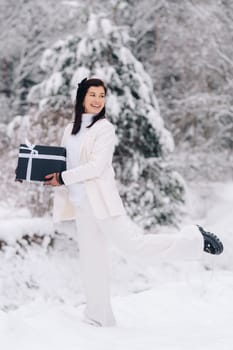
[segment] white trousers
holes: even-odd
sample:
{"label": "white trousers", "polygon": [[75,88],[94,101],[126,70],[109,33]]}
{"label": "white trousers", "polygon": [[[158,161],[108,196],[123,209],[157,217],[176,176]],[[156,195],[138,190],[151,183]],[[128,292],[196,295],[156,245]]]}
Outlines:
{"label": "white trousers", "polygon": [[80,253],[80,264],[83,284],[86,297],[86,303],[85,318],[97,325],[108,326],[114,326],[116,323],[111,306],[110,295],[110,266],[108,253],[109,239],[123,253],[126,258],[131,257],[142,260],[144,263],[155,264],[159,261],[186,261],[201,259],[204,245],[203,238],[196,225],[187,226],[178,234],[144,234],[143,230],[138,226],[126,215],[111,217],[102,220],[94,217],[92,209],[87,198],[85,198],[80,206],[76,206],[76,220]]}

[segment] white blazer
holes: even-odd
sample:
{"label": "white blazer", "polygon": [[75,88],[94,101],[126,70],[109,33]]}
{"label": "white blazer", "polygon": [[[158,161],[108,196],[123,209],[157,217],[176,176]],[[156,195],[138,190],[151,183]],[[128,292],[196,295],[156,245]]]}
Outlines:
{"label": "white blazer", "polygon": [[[87,195],[93,210],[95,217],[102,219],[111,216],[123,215],[126,214],[123,204],[116,185],[114,170],[112,166],[112,159],[115,146],[117,139],[115,133],[115,128],[111,122],[106,119],[100,119],[90,128],[86,131],[80,151],[79,165],[75,168],[64,171],[62,175],[65,185],[55,187],[53,213],[53,219],[55,223],[64,220],[70,220],[75,219],[75,208],[69,199],[68,186],[74,183],[83,182],[86,190]],[[69,123],[64,131],[61,146],[65,147],[66,143],[67,137],[71,132],[73,124]]]}

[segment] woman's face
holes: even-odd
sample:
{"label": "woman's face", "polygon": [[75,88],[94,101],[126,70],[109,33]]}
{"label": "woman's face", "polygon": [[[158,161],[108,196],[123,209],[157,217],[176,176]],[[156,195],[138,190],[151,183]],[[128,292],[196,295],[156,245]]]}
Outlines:
{"label": "woman's face", "polygon": [[105,91],[103,87],[104,86],[92,86],[88,88],[88,89],[83,102],[84,110],[85,113],[97,114],[101,111],[105,104]]}

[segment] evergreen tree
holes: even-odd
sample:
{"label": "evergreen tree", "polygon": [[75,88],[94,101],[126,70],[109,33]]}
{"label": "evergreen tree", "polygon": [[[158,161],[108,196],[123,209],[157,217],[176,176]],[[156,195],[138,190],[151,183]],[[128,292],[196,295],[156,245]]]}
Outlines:
{"label": "evergreen tree", "polygon": [[58,144],[60,140],[64,126],[72,119],[72,106],[78,83],[85,77],[98,77],[104,80],[108,88],[107,105],[107,118],[116,125],[116,131],[119,141],[114,153],[114,165],[119,183],[120,192],[129,215],[143,227],[149,229],[156,224],[176,223],[179,203],[183,202],[184,187],[179,175],[171,169],[166,161],[166,157],[173,149],[173,140],[171,135],[164,127],[154,93],[151,79],[144,69],[142,64],[137,60],[126,46],[130,38],[127,33],[112,25],[108,19],[92,14],[88,20],[86,34],[70,36],[65,40],[60,40],[53,46],[45,51],[42,56],[40,67],[44,74],[44,80],[32,88],[28,96],[28,103],[38,112],[29,118],[29,134],[33,143],[41,141],[48,144]]}

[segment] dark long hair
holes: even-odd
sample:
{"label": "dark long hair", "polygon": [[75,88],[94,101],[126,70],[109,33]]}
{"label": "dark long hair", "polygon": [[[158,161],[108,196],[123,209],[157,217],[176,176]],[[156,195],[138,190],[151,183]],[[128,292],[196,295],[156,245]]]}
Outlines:
{"label": "dark long hair", "polygon": [[[84,78],[78,85],[74,110],[74,121],[73,128],[71,134],[75,135],[76,134],[78,133],[81,127],[82,117],[82,113],[84,113],[84,109],[83,102],[89,87],[94,86],[103,86],[106,95],[107,89],[103,81],[99,79],[95,78],[88,79]],[[105,106],[104,106],[101,111],[97,114],[93,116],[93,120],[91,124],[87,126],[89,128],[97,121],[100,119],[105,118]]]}

